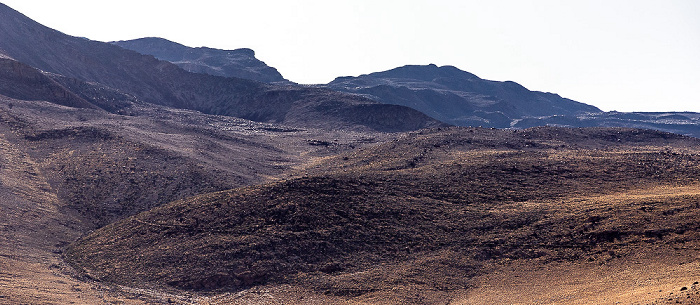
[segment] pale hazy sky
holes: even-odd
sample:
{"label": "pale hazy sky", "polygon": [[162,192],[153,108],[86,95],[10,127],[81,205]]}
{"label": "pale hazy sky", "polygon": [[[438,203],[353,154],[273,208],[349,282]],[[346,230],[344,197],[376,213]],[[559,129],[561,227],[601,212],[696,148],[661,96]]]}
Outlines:
{"label": "pale hazy sky", "polygon": [[300,83],[326,83],[338,76],[352,76],[385,70],[408,64],[452,65],[486,79],[515,81],[532,90],[551,92],[607,110],[630,111],[700,111],[700,0],[577,0],[493,0],[489,1],[453,0],[330,0],[162,1],[138,0],[105,1],[85,0],[0,0],[40,23],[70,35],[102,41],[124,40],[150,36],[161,37],[193,47],[202,46],[226,49],[247,47],[255,50],[258,58],[275,67],[288,79]]}

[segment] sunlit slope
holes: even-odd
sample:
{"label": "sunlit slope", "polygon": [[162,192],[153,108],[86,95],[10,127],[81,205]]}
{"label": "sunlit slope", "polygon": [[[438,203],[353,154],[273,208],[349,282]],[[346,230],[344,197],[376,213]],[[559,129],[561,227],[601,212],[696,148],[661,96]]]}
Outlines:
{"label": "sunlit slope", "polygon": [[[151,302],[150,296],[141,302],[120,295],[118,289],[107,291],[82,277],[76,277],[62,260],[62,251],[79,237],[107,224],[179,199],[274,180],[317,156],[332,155],[380,140],[385,135],[296,129],[280,125],[255,123],[247,120],[160,107],[145,104],[130,106],[131,115],[116,115],[97,109],[72,108],[42,101],[23,101],[0,96],[0,304],[97,304],[112,299],[128,304]],[[155,298],[167,300],[169,296]]]}
{"label": "sunlit slope", "polygon": [[693,260],[700,235],[697,183],[700,172],[699,140],[665,133],[625,129],[584,129],[540,128],[522,131],[458,128],[409,134],[402,139],[318,162],[296,178],[265,185],[214,193],[178,201],[108,226],[78,241],[66,256],[87,275],[100,280],[131,285],[159,284],[194,290],[239,289],[260,285],[290,284],[306,286],[318,292],[374,303],[438,303],[463,298],[495,271],[520,264],[534,266],[625,264],[640,259]]}

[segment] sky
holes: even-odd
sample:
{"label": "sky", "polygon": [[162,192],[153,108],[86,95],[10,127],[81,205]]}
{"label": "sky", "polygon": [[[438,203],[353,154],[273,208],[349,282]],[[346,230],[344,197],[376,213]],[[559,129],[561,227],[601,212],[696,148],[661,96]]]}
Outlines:
{"label": "sky", "polygon": [[485,79],[517,82],[531,90],[551,92],[610,111],[700,111],[700,0],[496,0],[484,1],[462,0],[261,0],[229,1],[131,0],[109,1],[79,0],[0,0],[38,22],[67,34],[102,41],[128,40],[144,37],[161,37],[193,47],[205,46],[222,49],[252,48],[257,58],[278,69],[285,78],[303,84],[327,83],[339,76],[357,76],[410,64],[451,65]]}

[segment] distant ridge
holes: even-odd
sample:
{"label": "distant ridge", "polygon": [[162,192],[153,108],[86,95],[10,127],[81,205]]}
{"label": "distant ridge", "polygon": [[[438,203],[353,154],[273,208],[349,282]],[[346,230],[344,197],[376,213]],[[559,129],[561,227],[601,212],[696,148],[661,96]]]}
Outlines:
{"label": "distant ridge", "polygon": [[[25,84],[11,84],[22,79],[11,73],[5,76],[6,83],[0,89],[0,94],[20,98],[28,98],[33,94],[43,95],[45,99],[63,105],[91,108],[97,107],[114,113],[136,101],[200,111],[204,113],[231,116],[262,122],[272,122],[303,127],[316,127],[329,129],[368,129],[380,131],[405,131],[448,124],[518,129],[546,125],[568,127],[619,127],[646,128],[700,137],[700,114],[688,112],[648,113],[603,112],[597,108],[550,93],[531,91],[512,81],[503,82],[486,80],[452,66],[411,65],[355,77],[340,77],[327,85],[311,86],[298,86],[285,81],[269,83],[234,77],[224,77],[186,71],[174,64],[110,44],[67,35],[44,26],[0,3],[0,58],[27,65],[46,77],[42,84],[47,85],[50,78],[67,93],[28,92]],[[203,52],[212,56],[225,52],[255,72],[278,74],[255,58],[253,50],[243,49],[228,51],[205,48],[191,48],[159,38],[148,38],[154,48],[173,48],[172,60],[190,52]],[[227,66],[208,65],[214,68]]]}
{"label": "distant ridge", "polygon": [[219,76],[244,78],[268,83],[279,82],[287,82],[279,72],[274,68],[257,59],[253,50],[246,48],[231,50],[223,50],[205,47],[192,48],[166,39],[154,37],[149,37],[131,40],[111,42],[112,44],[147,55],[152,55],[159,59],[171,62],[190,72],[207,74]]}
{"label": "distant ridge", "polygon": [[384,103],[407,106],[423,112],[434,118],[452,124],[462,126],[509,127],[519,119],[555,115],[574,115],[602,111],[596,107],[561,97],[556,94],[532,91],[512,81],[501,82],[481,79],[475,75],[452,66],[429,65],[409,65],[385,71],[353,77],[339,77],[326,86],[336,90],[359,94]]}
{"label": "distant ridge", "polygon": [[383,105],[371,100],[324,89],[285,85],[273,85],[240,78],[229,78],[188,72],[171,63],[164,61],[110,44],[67,35],[39,24],[7,6],[0,3],[0,53],[17,61],[45,72],[89,83],[96,83],[132,95],[143,102],[178,108],[197,110],[209,114],[233,116],[256,121],[282,123],[295,126],[334,129],[369,129],[381,131],[403,131],[445,125],[415,110],[405,107]]}

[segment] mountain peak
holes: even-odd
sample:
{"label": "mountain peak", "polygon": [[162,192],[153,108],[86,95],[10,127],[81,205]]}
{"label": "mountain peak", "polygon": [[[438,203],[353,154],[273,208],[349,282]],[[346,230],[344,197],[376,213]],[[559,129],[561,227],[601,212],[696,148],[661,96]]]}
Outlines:
{"label": "mountain peak", "polygon": [[147,37],[133,40],[110,42],[113,44],[142,54],[151,55],[159,59],[171,62],[190,72],[208,74],[218,76],[244,78],[268,83],[277,82],[286,82],[282,75],[274,68],[257,59],[253,50],[248,48],[243,48],[232,50],[225,50],[206,47],[190,47],[160,37]]}
{"label": "mountain peak", "polygon": [[327,85],[331,88],[363,95],[383,103],[401,105],[411,107],[447,123],[464,126],[508,127],[522,118],[552,115],[566,115],[601,111],[595,107],[550,94],[529,90],[516,82],[510,81],[501,82],[482,79],[475,75],[452,66],[430,65],[408,65],[381,72],[362,75],[358,77],[350,77],[338,78]]}
{"label": "mountain peak", "polygon": [[382,72],[373,73],[368,75],[375,77],[384,77],[401,78],[423,80],[429,81],[438,78],[445,78],[443,77],[466,79],[479,79],[476,75],[459,69],[453,66],[438,66],[434,64],[427,65],[407,65]]}

